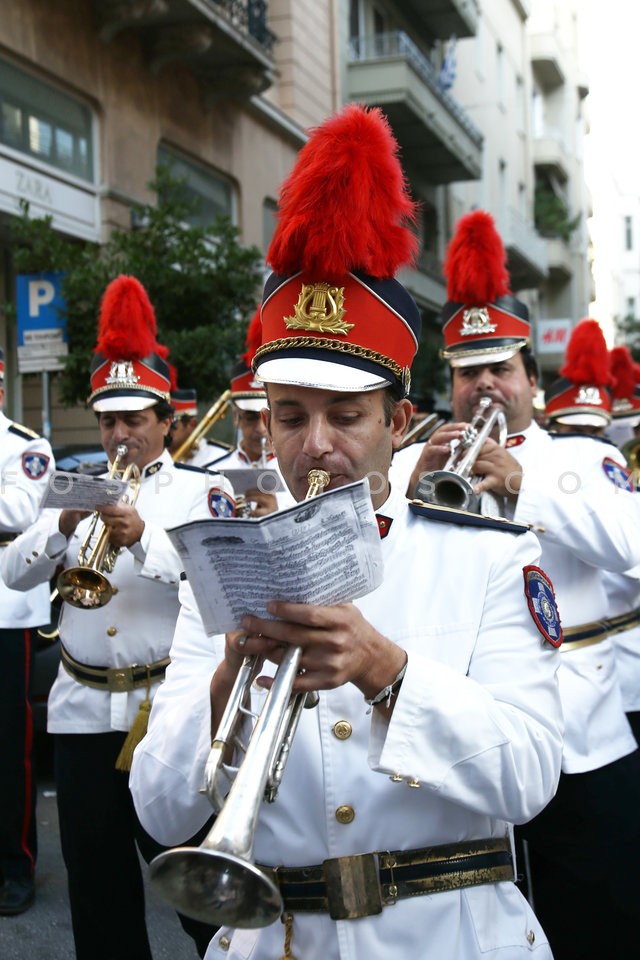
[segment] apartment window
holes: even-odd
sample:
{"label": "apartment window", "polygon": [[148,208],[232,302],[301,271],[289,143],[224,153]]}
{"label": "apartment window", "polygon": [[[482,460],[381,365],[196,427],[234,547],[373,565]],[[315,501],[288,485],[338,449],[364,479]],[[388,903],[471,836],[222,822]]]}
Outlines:
{"label": "apartment window", "polygon": [[188,217],[188,223],[194,226],[210,226],[219,216],[223,216],[235,223],[236,213],[235,194],[232,184],[227,179],[205,167],[187,160],[167,147],[159,146],[157,153],[157,163],[169,167],[173,178],[184,181],[184,198],[198,204],[198,209]]}
{"label": "apartment window", "polygon": [[360,0],[350,0],[349,13],[349,24],[350,38],[353,39],[359,40],[361,32],[360,25]]}
{"label": "apartment window", "polygon": [[632,216],[624,216],[624,234],[625,250],[629,251],[633,250],[633,231]]}
{"label": "apartment window", "polygon": [[523,78],[519,75],[516,79],[516,120],[518,133],[525,133],[525,102]]}
{"label": "apartment window", "polygon": [[496,50],[496,91],[498,103],[503,107],[505,106],[505,56],[503,47],[498,43]]}
{"label": "apartment window", "polygon": [[94,182],[93,155],[93,120],[90,108],[77,99],[0,59],[0,143],[58,169],[90,182]]}

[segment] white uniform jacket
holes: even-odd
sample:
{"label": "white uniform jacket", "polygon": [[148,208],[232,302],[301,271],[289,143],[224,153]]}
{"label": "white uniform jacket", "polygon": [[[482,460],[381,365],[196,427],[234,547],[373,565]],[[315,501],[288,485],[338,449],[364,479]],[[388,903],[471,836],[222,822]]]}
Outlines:
{"label": "white uniform jacket", "polygon": [[209,464],[216,459],[225,456],[229,453],[231,448],[227,445],[209,440],[201,440],[193,452],[190,458],[186,461],[187,465],[201,468],[205,468]]}
{"label": "white uniform jacket", "polygon": [[[611,635],[611,639],[614,647],[624,709],[627,713],[640,711],[640,625],[636,625],[628,629]],[[609,603],[609,617],[628,613],[640,607],[640,565],[623,574],[603,571],[604,584]]]}
{"label": "white uniform jacket", "polygon": [[[560,767],[563,722],[555,674],[560,656],[535,627],[524,594],[523,566],[536,563],[540,552],[535,537],[435,522],[412,514],[400,489],[377,512],[391,522],[382,543],[385,568],[384,584],[356,603],[371,624],[408,651],[408,665],[390,723],[369,708],[353,684],[320,693],[319,707],[303,712],[276,802],[262,805],[254,852],[258,863],[294,866],[317,864],[327,858],[373,851],[416,848],[476,838],[506,836],[509,822],[524,822],[541,810],[555,793]],[[511,881],[401,900],[371,918],[334,922],[324,913],[295,913],[292,952],[301,960],[356,960],[395,957],[430,958],[551,956],[545,936],[527,903]],[[224,637],[206,637],[188,583],[183,583],[171,664],[152,711],[149,732],[135,752],[130,783],[137,811],[146,829],[164,844],[177,844],[201,827],[212,811],[200,791],[210,740],[209,680],[224,654]],[[219,957],[270,960],[283,954],[283,925],[279,922],[263,930],[220,931],[209,947],[206,960]],[[349,824],[339,823],[335,812],[343,803],[352,806],[356,816]],[[334,733],[338,721],[347,721],[353,732],[344,740]],[[265,693],[253,691],[254,708],[259,708]]]}
{"label": "white uniform jacket", "polygon": [[[513,519],[532,524],[542,545],[542,564],[554,585],[563,629],[597,621],[607,616],[609,606],[602,569],[623,572],[640,561],[640,497],[617,487],[604,468],[605,461],[625,462],[616,447],[588,437],[552,437],[533,422],[523,433],[508,441],[509,451],[523,467],[523,480]],[[567,645],[562,653],[559,677],[565,721],[564,772],[581,773],[598,768],[632,752],[637,746],[625,715],[616,668],[613,642],[609,639],[574,650]]]}
{"label": "white uniform jacket", "polygon": [[[7,537],[23,531],[33,523],[38,515],[40,503],[55,465],[50,443],[26,428],[14,423],[0,411],[0,544],[0,555],[6,550]],[[39,584],[27,592],[10,589],[0,578],[0,629],[13,629],[17,627],[32,627],[48,623],[50,616],[50,592],[48,584]]]}
{"label": "white uniform jacket", "polygon": [[[208,489],[212,478],[205,473],[177,468],[165,450],[158,460],[144,468],[136,508],[145,524],[141,540],[130,548],[122,550],[108,579],[118,591],[104,607],[85,610],[63,603],[59,622],[61,643],[74,659],[90,666],[106,667],[153,663],[168,656],[179,608],[178,589],[182,565],[165,531],[182,523],[211,516],[208,507]],[[128,692],[111,693],[83,685],[71,677],[61,665],[48,700],[48,731],[54,733],[96,733],[129,729],[145,693],[144,687]],[[2,573],[9,584],[19,589],[27,589],[38,583],[48,582],[59,565],[74,566],[91,518],[82,521],[68,542],[58,530],[59,510],[46,510],[33,526],[6,549],[2,562]],[[158,688],[156,684],[151,686],[151,697]]]}

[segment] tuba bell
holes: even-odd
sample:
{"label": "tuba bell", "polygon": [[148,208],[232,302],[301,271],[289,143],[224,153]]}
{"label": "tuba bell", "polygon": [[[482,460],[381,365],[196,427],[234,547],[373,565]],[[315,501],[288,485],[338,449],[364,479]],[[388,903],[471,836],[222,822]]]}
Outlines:
{"label": "tuba bell", "polygon": [[452,441],[450,456],[443,468],[422,476],[416,488],[415,495],[416,499],[439,506],[461,509],[471,512],[479,512],[479,497],[476,493],[470,480],[475,462],[482,447],[497,423],[499,434],[498,441],[501,446],[505,446],[507,435],[507,426],[505,414],[489,397],[482,397],[471,421],[466,427],[460,440]]}
{"label": "tuba bell", "polygon": [[[260,657],[245,657],[228,700],[211,748],[205,769],[206,794],[218,815],[211,829],[199,847],[178,847],[161,854],[150,863],[150,880],[157,892],[181,913],[204,922],[241,928],[264,927],[275,921],[284,908],[277,884],[253,862],[254,839],[262,801],[274,802],[303,707],[314,707],[318,701],[317,693],[292,694],[302,652],[300,647],[289,646],[285,651],[259,715],[252,714],[247,706],[251,686],[261,666]],[[331,479],[324,470],[311,470],[308,475],[307,499],[321,492]],[[244,754],[233,780],[223,760],[232,746]],[[240,740],[238,729],[246,718],[255,722],[247,745]],[[224,792],[230,781],[232,786],[225,799]]]}
{"label": "tuba bell", "polygon": [[632,478],[636,489],[640,489],[640,437],[635,436],[622,445],[621,452],[626,458],[628,467],[631,472]]}
{"label": "tuba bell", "polygon": [[[62,600],[78,608],[89,609],[100,607],[109,602],[115,591],[105,574],[113,571],[120,549],[115,547],[110,543],[107,529],[103,523],[92,549],[91,542],[96,533],[100,519],[99,511],[94,511],[90,525],[79,550],[76,566],[66,568],[58,575],[56,590]],[[127,455],[127,447],[121,444],[117,449],[117,455],[110,466],[109,479],[119,478],[129,483],[133,488],[132,498],[125,494],[119,502],[135,505],[140,486],[140,471],[136,464],[130,464],[123,470],[119,470],[119,463]]]}

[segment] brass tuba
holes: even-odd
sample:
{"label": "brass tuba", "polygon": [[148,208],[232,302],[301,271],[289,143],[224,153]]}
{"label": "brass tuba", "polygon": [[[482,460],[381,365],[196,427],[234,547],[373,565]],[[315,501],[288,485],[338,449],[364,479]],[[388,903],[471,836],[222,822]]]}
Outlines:
{"label": "brass tuba", "polygon": [[174,462],[186,462],[189,458],[201,438],[205,436],[213,425],[226,414],[230,403],[231,390],[227,388],[211,406],[196,426],[192,432],[180,446],[172,455]]}
{"label": "brass tuba", "polygon": [[[303,707],[314,707],[318,701],[317,693],[292,694],[302,652],[300,647],[289,646],[285,651],[259,716],[253,715],[247,707],[251,685],[261,666],[260,658],[246,657],[239,672],[214,738],[205,769],[206,794],[219,815],[200,847],[178,847],[161,854],[150,863],[150,879],[157,892],[183,914],[212,924],[254,928],[270,925],[283,911],[282,899],[276,883],[253,862],[254,839],[262,801],[274,802]],[[321,492],[331,479],[324,470],[311,470],[308,475],[309,486],[305,500]],[[224,756],[233,746],[245,754],[233,780],[225,766]],[[238,730],[244,718],[255,721],[247,746],[240,740]],[[224,789],[231,780],[232,785],[225,800]]]}
{"label": "brass tuba", "polygon": [[461,440],[452,441],[450,457],[442,469],[422,476],[416,487],[415,498],[439,506],[461,509],[471,512],[479,512],[479,497],[475,492],[470,480],[475,462],[482,446],[497,424],[499,432],[498,442],[501,446],[505,446],[507,435],[507,426],[505,414],[489,397],[482,397],[471,421],[464,430]]}
{"label": "brass tuba", "polygon": [[622,446],[621,451],[625,457],[634,482],[636,489],[640,488],[640,437],[634,436]]}
{"label": "brass tuba", "polygon": [[[109,541],[107,528],[103,524],[91,549],[91,541],[96,533],[100,519],[99,511],[94,511],[90,525],[79,550],[76,566],[66,568],[60,574],[57,580],[57,591],[63,601],[82,609],[90,609],[103,606],[109,602],[115,591],[105,574],[113,571],[120,549],[113,546]],[[138,496],[140,485],[140,471],[136,464],[130,464],[123,470],[119,470],[119,462],[127,455],[127,447],[121,444],[117,449],[117,455],[110,467],[109,479],[119,478],[129,483],[133,489],[133,496],[124,495],[120,502],[134,505]]]}

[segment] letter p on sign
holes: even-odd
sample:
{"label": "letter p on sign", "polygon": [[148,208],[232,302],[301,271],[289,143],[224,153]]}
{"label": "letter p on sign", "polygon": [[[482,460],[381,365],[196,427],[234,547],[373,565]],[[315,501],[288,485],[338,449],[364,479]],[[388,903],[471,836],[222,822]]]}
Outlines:
{"label": "letter p on sign", "polygon": [[53,300],[56,294],[56,290],[52,282],[41,278],[36,280],[30,280],[28,286],[28,306],[29,316],[34,317],[38,316],[42,307],[48,306]]}

